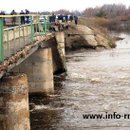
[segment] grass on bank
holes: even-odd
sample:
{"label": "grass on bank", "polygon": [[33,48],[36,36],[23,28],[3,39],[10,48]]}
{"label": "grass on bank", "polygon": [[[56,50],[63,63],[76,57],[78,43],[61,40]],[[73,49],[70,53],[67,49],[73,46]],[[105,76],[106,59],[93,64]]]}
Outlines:
{"label": "grass on bank", "polygon": [[113,38],[109,35],[110,31],[109,33],[109,27],[111,24],[111,20],[105,18],[95,17],[88,18],[86,17],[81,17],[79,20],[79,24],[87,26],[92,29],[97,33],[101,35],[107,39],[108,39],[108,43],[111,48],[113,48],[117,45],[115,45],[115,40],[116,42],[115,38]]}

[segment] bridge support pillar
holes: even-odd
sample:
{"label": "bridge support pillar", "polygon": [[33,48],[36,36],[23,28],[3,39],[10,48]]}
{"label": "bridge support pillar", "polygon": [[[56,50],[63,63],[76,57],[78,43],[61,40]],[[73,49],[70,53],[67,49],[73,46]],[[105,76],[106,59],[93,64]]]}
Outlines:
{"label": "bridge support pillar", "polygon": [[24,74],[21,74],[17,75],[4,77],[1,81],[0,86],[0,130],[30,130],[29,112],[28,92],[28,87],[27,76]]}
{"label": "bridge support pillar", "polygon": [[28,77],[29,87],[29,93],[32,94],[38,94],[49,95],[54,93],[53,75],[53,71],[52,58],[52,52],[51,48],[40,48],[35,52],[23,62],[12,70],[12,72],[26,73]]}
{"label": "bridge support pillar", "polygon": [[56,40],[58,45],[58,50],[61,57],[64,69],[66,70],[66,66],[65,55],[65,37],[64,32],[57,32],[55,36],[56,36]]}
{"label": "bridge support pillar", "polygon": [[29,64],[30,64],[31,62],[32,66],[29,66],[33,68],[32,73],[29,73],[27,74],[29,79],[30,93],[33,94],[33,93],[36,94],[40,93],[45,95],[49,95],[54,93],[54,88],[53,77],[53,73],[52,56],[52,52],[51,48],[39,48],[37,52],[33,54],[31,61]]}

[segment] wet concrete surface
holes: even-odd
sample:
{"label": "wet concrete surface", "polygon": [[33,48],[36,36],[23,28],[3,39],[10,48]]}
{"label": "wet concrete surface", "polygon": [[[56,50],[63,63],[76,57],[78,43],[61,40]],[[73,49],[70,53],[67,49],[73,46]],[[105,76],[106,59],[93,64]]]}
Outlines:
{"label": "wet concrete surface", "polygon": [[125,39],[117,42],[117,48],[109,50],[98,51],[90,50],[81,50],[69,53],[67,56],[67,75],[56,76],[55,81],[55,95],[46,98],[40,97],[35,97],[31,98],[31,102],[35,103],[35,109],[31,113],[31,130],[130,130],[130,119],[123,119],[125,118],[117,119],[83,119],[83,114],[105,114],[106,112],[112,114],[115,112],[122,115],[125,114],[130,114],[130,34],[121,33],[119,34],[113,34],[124,38]]}

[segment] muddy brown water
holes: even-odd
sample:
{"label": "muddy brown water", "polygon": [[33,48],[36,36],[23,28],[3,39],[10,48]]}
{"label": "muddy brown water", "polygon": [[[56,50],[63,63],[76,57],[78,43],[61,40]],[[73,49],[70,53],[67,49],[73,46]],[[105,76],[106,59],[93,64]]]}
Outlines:
{"label": "muddy brown water", "polygon": [[111,114],[114,112],[121,114],[130,114],[130,34],[123,33],[113,34],[124,38],[124,40],[117,42],[117,46],[115,49],[99,51],[89,50],[83,50],[72,52],[67,55],[67,68],[68,70],[67,75],[63,75],[55,78],[55,95],[46,98],[38,97],[40,98],[34,97],[30,101],[35,103],[35,109],[31,113],[31,130],[130,130],[130,119],[123,119],[125,118],[117,119],[83,119],[83,114],[101,114],[101,113],[105,114],[106,112]]}

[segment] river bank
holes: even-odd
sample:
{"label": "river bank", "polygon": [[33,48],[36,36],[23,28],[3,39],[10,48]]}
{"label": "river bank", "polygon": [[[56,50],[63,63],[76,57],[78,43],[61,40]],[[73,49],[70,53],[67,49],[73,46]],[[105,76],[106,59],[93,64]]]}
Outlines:
{"label": "river bank", "polygon": [[116,46],[115,42],[117,39],[110,36],[108,31],[104,32],[103,30],[93,26],[94,25],[88,25],[90,26],[83,24],[86,22],[85,19],[83,21],[79,20],[80,21],[78,25],[77,26],[73,24],[69,24],[68,29],[65,31],[66,35],[66,49],[69,50],[75,50],[83,48],[89,49],[87,48],[95,49],[102,48],[106,49],[115,48]]}

